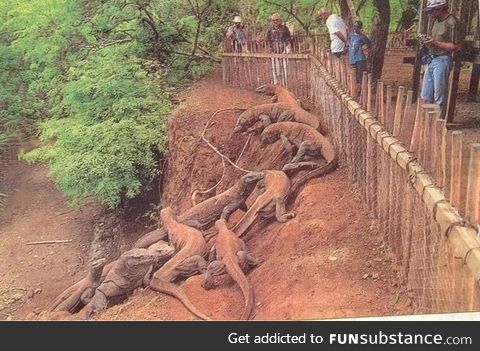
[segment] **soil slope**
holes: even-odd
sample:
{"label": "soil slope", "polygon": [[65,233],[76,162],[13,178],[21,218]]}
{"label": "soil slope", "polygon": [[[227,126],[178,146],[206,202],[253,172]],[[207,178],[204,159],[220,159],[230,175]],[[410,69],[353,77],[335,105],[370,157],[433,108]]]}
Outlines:
{"label": "soil slope", "polygon": [[[246,237],[248,249],[263,262],[247,275],[255,291],[254,319],[318,319],[339,317],[375,316],[411,313],[410,302],[398,281],[396,271],[381,242],[381,237],[359,201],[344,170],[340,168],[333,173],[310,182],[289,207],[298,215],[287,223],[259,223],[250,230]],[[169,140],[170,152],[163,187],[163,206],[170,206],[179,213],[192,206],[191,195],[194,190],[208,189],[222,179],[223,169],[220,157],[199,139],[207,121],[216,110],[236,106],[245,108],[269,101],[251,92],[223,86],[219,75],[212,75],[196,84],[184,97],[184,102],[171,117],[169,128]],[[285,161],[279,144],[275,144],[261,151],[257,138],[252,138],[238,162],[247,137],[232,134],[238,112],[224,112],[216,116],[206,136],[220,151],[246,169],[259,170],[269,168],[276,157],[273,168],[280,168]],[[124,304],[112,307],[98,317],[103,320],[160,319],[195,319],[179,302],[170,297],[146,290],[139,291]],[[195,305],[202,311],[214,319],[238,319],[243,309],[243,300],[239,288],[227,277],[218,280],[218,287],[207,292],[200,286],[203,276],[195,276],[187,280],[182,286]],[[231,185],[242,173],[227,166],[222,182],[209,196],[222,191]],[[231,220],[231,225],[238,219],[241,213],[235,213]]]}

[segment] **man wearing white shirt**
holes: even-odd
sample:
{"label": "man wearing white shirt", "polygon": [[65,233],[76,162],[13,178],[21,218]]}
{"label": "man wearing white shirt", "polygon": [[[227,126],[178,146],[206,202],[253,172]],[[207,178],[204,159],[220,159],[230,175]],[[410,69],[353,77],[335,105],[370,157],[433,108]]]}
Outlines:
{"label": "man wearing white shirt", "polygon": [[331,43],[331,51],[335,56],[339,57],[347,52],[348,44],[348,30],[346,24],[340,16],[333,14],[329,10],[325,8],[321,8],[318,12],[318,19],[321,21],[326,23],[327,28],[330,35]]}

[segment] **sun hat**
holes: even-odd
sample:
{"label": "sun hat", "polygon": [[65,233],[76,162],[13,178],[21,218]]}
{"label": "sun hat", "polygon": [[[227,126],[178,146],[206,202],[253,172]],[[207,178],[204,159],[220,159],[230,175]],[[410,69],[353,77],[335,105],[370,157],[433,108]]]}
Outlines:
{"label": "sun hat", "polygon": [[242,21],[241,17],[239,16],[235,16],[233,20],[234,23],[241,23]]}
{"label": "sun hat", "polygon": [[447,6],[448,4],[449,3],[445,0],[428,0],[426,7],[422,10],[425,12],[429,12],[437,8]]}

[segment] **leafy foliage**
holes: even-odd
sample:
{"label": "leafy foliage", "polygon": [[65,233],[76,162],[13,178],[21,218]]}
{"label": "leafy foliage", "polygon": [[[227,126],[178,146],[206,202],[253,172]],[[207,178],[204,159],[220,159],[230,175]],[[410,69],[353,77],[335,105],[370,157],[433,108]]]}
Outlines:
{"label": "leafy foliage", "polygon": [[[315,11],[321,6],[336,5],[337,1],[319,0],[256,0],[204,0],[1,0],[0,6],[0,144],[16,138],[25,139],[37,133],[45,145],[23,156],[30,162],[46,162],[58,186],[77,203],[85,199],[96,198],[111,208],[122,204],[125,199],[134,197],[159,174],[158,164],[166,147],[166,119],[172,107],[172,95],[180,87],[214,68],[225,32],[235,15],[243,16],[248,26],[261,32],[268,26],[272,12],[280,12],[288,22],[300,24],[297,29],[325,29],[314,20]],[[372,7],[369,0],[363,8],[366,18]],[[392,13],[396,12],[400,0],[392,1]]]}

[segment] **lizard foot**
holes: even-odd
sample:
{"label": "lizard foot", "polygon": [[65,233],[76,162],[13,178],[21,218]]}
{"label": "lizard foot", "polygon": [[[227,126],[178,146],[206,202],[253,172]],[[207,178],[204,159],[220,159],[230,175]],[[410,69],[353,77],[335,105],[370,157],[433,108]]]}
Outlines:
{"label": "lizard foot", "polygon": [[282,223],[286,222],[291,219],[295,218],[296,214],[293,212],[289,212],[284,214],[283,214],[278,221]]}
{"label": "lizard foot", "polygon": [[293,163],[288,163],[283,166],[282,171],[283,171],[288,174],[298,169],[298,165],[297,165]]}

